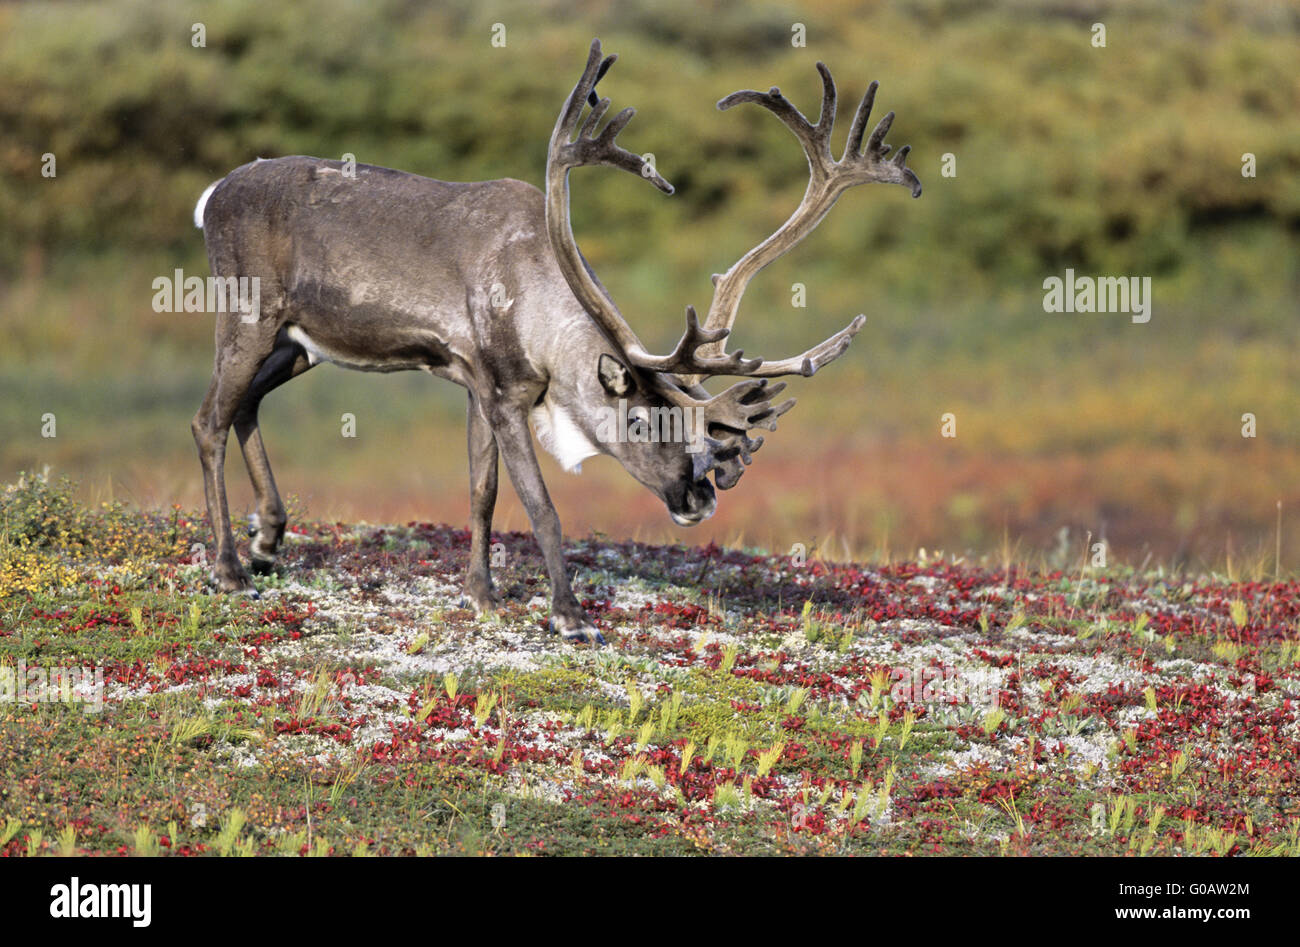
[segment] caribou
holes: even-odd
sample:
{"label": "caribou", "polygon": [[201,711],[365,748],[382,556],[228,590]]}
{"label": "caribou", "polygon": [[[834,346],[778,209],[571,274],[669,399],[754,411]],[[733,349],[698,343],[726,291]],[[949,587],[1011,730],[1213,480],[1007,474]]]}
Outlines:
{"label": "caribou", "polygon": [[[267,393],[323,362],[365,371],[421,370],[467,389],[471,536],[464,591],[479,614],[499,607],[490,572],[490,541],[500,456],[526,511],[549,575],[551,599],[549,629],[569,640],[604,642],[572,591],[562,551],[561,527],[535,455],[531,432],[566,470],[577,471],[585,458],[605,453],[660,499],[677,525],[692,526],[713,515],[717,489],[732,489],[764,440],[756,431],[773,429],[795,400],[776,401],[786,385],[771,378],[811,375],[843,354],[866,320],[860,313],[843,329],[799,355],[771,361],[725,350],[744,292],[755,274],[807,237],[846,189],[867,182],[898,183],[920,196],[921,182],[905,164],[908,145],[891,157],[883,140],[895,116],[891,111],[866,135],[878,83],[871,82],[858,106],[840,159],[830,155],[837,91],[827,66],[817,63],[824,90],[818,121],[811,122],[777,90],[735,92],[716,103],[720,111],[751,102],[771,112],[795,135],[808,161],[809,181],[801,202],[781,227],[713,279],[713,296],[703,322],[688,305],[682,338],[666,356],[648,352],[580,252],[570,222],[568,173],[576,168],[603,164],[641,176],[667,195],[674,189],[650,163],[615,142],[635,112],[628,107],[602,125],[611,100],[597,97],[594,87],[616,61],[594,40],[582,75],[565,100],[549,142],[544,191],[514,179],[455,184],[376,166],[299,156],[257,160],[233,171],[204,191],[194,212],[215,278],[255,277],[260,289],[258,310],[216,314],[214,375],[191,425],[203,472],[207,511],[216,542],[212,575],[220,591],[258,593],[236,552],[224,483],[224,462],[229,430],[235,430],[254,489],[250,558],[254,573],[272,568],[287,520],[258,427],[258,408]],[[691,418],[669,437],[610,436],[612,409],[630,416],[633,427],[667,411]],[[703,382],[723,375],[742,379],[714,395]]]}

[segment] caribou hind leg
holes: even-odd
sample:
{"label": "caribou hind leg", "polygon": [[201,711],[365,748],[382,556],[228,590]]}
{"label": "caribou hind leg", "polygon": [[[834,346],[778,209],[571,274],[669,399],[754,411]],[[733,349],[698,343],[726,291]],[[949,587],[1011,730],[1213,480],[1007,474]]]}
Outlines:
{"label": "caribou hind leg", "polygon": [[491,529],[498,487],[498,449],[495,436],[487,419],[482,412],[477,398],[471,392],[468,407],[468,445],[471,488],[471,546],[465,584],[466,597],[479,614],[492,611],[499,605],[491,577],[490,564]]}
{"label": "caribou hind leg", "polygon": [[258,411],[262,399],[271,391],[308,370],[313,364],[302,347],[285,339],[282,331],[278,339],[276,347],[257,372],[235,415],[233,423],[255,494],[257,510],[252,519],[251,565],[255,573],[265,573],[271,570],[285,532],[287,518],[266,453],[259,428]]}
{"label": "caribou hind leg", "polygon": [[222,591],[257,593],[252,580],[240,563],[234,545],[224,478],[224,466],[229,431],[256,379],[275,348],[275,331],[272,319],[250,324],[240,323],[240,313],[218,314],[217,354],[210,386],[191,424],[203,471],[207,509],[216,544],[212,573]]}

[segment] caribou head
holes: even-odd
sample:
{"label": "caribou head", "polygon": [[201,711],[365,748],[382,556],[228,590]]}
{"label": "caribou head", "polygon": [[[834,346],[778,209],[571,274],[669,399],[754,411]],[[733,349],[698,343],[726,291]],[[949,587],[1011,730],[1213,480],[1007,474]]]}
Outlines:
{"label": "caribou head", "polygon": [[[642,421],[656,444],[677,444],[653,450],[610,450],[634,476],[664,499],[675,522],[684,526],[711,516],[716,502],[706,475],[711,473],[719,490],[734,488],[764,439],[749,432],[776,429],[777,419],[795,406],[794,398],[776,402],[786,385],[769,379],[792,375],[811,376],[844,353],[866,319],[860,313],[843,329],[804,353],[783,359],[745,358],[742,350],[725,351],[746,288],[755,274],[799,243],[819,223],[845,189],[868,182],[902,183],[918,198],[922,184],[904,162],[911,146],[904,146],[891,158],[884,140],[895,114],[888,112],[863,142],[878,83],[872,81],[860,102],[841,157],[836,161],[829,150],[838,94],[828,67],[818,62],[824,93],[818,122],[812,123],[774,87],[765,93],[744,89],[718,101],[720,111],[748,102],[769,109],[799,139],[811,172],[803,199],[784,224],[722,274],[713,274],[713,297],[702,324],[693,305],[685,308],[685,331],[671,353],[656,356],[647,351],[580,252],[570,223],[568,177],[571,168],[603,164],[635,173],[669,195],[675,190],[655,168],[617,144],[616,138],[636,112],[627,107],[600,128],[611,100],[597,97],[594,88],[618,57],[603,57],[599,40],[594,40],[585,69],[559,114],[549,145],[546,182],[546,224],[552,248],[571,291],[617,351],[617,357],[602,355],[596,369],[606,396],[622,399],[635,392]],[[713,396],[702,380],[720,375],[744,379]],[[683,417],[684,440],[656,436]]]}

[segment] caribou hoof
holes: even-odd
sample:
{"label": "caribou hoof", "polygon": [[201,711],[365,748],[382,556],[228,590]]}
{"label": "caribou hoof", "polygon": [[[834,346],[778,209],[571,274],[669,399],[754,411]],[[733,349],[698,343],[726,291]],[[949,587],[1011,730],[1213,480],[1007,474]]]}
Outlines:
{"label": "caribou hoof", "polygon": [[214,574],[213,578],[217,588],[220,592],[234,594],[242,594],[254,599],[260,599],[260,595],[251,578],[245,570],[241,568],[231,573],[223,574]]}
{"label": "caribou hoof", "polygon": [[491,585],[469,583],[463,591],[458,603],[460,607],[473,610],[478,617],[497,613],[501,607],[501,601]]}
{"label": "caribou hoof", "polygon": [[562,617],[552,616],[549,621],[548,626],[551,633],[560,635],[567,643],[584,643],[596,645],[603,645],[607,643],[601,632],[585,619],[578,623],[574,623]]}
{"label": "caribou hoof", "polygon": [[245,597],[251,600],[261,600],[260,592],[254,587],[243,589],[229,589],[221,588],[219,585],[211,591],[215,594],[221,594],[241,596]]}

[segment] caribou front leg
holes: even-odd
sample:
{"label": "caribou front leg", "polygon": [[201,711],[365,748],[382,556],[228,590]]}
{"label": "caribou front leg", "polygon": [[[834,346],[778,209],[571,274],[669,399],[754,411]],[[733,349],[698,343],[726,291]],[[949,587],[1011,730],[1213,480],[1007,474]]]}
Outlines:
{"label": "caribou front leg", "polygon": [[528,514],[534,535],[542,550],[551,585],[551,607],[550,630],[571,641],[594,641],[603,645],[606,641],[592,623],[572,592],[563,557],[560,522],[545,485],[534,451],[529,429],[522,409],[503,408],[493,412],[493,427],[500,450],[513,485]]}

